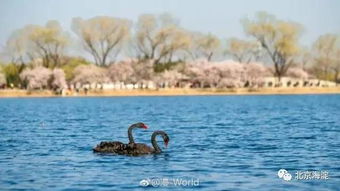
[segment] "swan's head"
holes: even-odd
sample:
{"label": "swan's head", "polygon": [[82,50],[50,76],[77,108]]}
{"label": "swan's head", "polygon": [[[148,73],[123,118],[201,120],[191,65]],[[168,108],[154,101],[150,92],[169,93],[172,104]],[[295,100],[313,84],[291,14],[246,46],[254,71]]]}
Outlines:
{"label": "swan's head", "polygon": [[134,126],[138,128],[148,129],[148,128],[144,123],[140,122],[133,125]]}
{"label": "swan's head", "polygon": [[167,147],[170,140],[169,136],[165,133],[163,133],[162,136],[164,141],[165,147]]}

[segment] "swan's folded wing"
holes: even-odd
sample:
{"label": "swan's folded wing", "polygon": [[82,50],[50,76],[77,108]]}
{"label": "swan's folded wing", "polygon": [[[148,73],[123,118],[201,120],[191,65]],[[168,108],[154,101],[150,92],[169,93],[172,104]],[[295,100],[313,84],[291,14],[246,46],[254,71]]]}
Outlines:
{"label": "swan's folded wing", "polygon": [[142,143],[131,143],[126,145],[126,149],[121,150],[119,153],[120,154],[136,156],[137,155],[149,154],[153,153],[154,149],[153,149],[147,145]]}
{"label": "swan's folded wing", "polygon": [[124,144],[118,141],[115,141],[111,142],[102,142],[96,146],[93,150],[95,152],[103,152],[114,153],[118,153],[116,152],[125,148]]}

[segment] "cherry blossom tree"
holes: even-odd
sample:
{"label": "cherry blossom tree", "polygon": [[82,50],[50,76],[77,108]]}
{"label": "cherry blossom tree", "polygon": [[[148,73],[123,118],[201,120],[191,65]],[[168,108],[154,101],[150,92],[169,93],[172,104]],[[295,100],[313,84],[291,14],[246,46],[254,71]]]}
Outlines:
{"label": "cherry blossom tree", "polygon": [[109,82],[110,80],[107,74],[107,71],[103,68],[99,67],[95,65],[81,65],[77,67],[76,67],[74,71],[74,79],[71,81],[74,83],[86,84],[97,83],[102,83]]}
{"label": "cherry blossom tree", "polygon": [[198,60],[188,64],[188,69],[187,67],[186,73],[195,83],[199,83],[201,88],[202,87],[217,87],[222,79],[226,73],[225,69],[221,63],[222,62],[209,62],[206,60]]}
{"label": "cherry blossom tree", "polygon": [[27,88],[30,89],[44,89],[49,88],[49,82],[51,78],[51,75],[52,73],[50,69],[40,66],[39,66],[32,69],[26,68],[20,75],[21,80],[25,82]]}
{"label": "cherry blossom tree", "polygon": [[287,72],[287,76],[294,78],[303,79],[308,79],[308,75],[309,76],[307,72],[300,68],[295,67],[293,68],[289,68]]}
{"label": "cherry blossom tree", "polygon": [[108,74],[111,80],[114,81],[121,81],[127,83],[131,83],[135,84],[140,82],[153,80],[154,72],[153,66],[154,64],[153,60],[146,60],[130,59],[126,59],[122,61],[119,61],[121,62],[111,64],[108,68]]}
{"label": "cherry blossom tree", "polygon": [[208,62],[203,68],[204,73],[204,77],[202,78],[202,82],[210,87],[217,87],[219,84],[223,76],[222,66],[218,63],[212,62]]}
{"label": "cherry blossom tree", "polygon": [[136,81],[136,76],[135,78],[133,64],[135,63],[134,61],[130,59],[125,59],[127,60],[119,61],[121,62],[111,64],[107,69],[109,78],[114,82],[120,82],[131,83]]}
{"label": "cherry blossom tree", "polygon": [[217,87],[221,88],[226,87],[238,87],[242,86],[242,81],[244,73],[244,68],[240,63],[232,61],[213,62],[209,62],[205,60],[200,60],[188,64],[186,71],[186,74],[194,81],[199,82],[201,87]]}
{"label": "cherry blossom tree", "polygon": [[243,65],[241,63],[227,60],[227,61],[220,62],[219,65],[221,72],[221,78],[220,82],[218,86],[220,88],[232,88],[243,87],[245,75],[245,73]]}
{"label": "cherry blossom tree", "polygon": [[165,70],[165,71],[157,75],[154,79],[154,81],[159,85],[157,86],[171,87],[175,87],[179,84],[180,80],[187,78],[185,75],[176,70]]}
{"label": "cherry blossom tree", "polygon": [[264,78],[270,75],[267,68],[262,64],[260,63],[251,62],[253,63],[245,64],[244,63],[245,76],[246,86],[251,86],[249,87],[258,86],[262,86],[264,83]]}
{"label": "cherry blossom tree", "polygon": [[269,75],[266,67],[259,63],[252,63],[246,64],[233,61],[229,60],[218,62],[209,62],[206,60],[198,60],[186,64],[186,68],[184,73],[194,82],[200,84],[200,87],[235,88],[240,87],[244,87],[245,83],[252,86],[259,85],[263,83],[265,77]]}
{"label": "cherry blossom tree", "polygon": [[205,73],[204,69],[205,65],[209,62],[206,60],[197,60],[190,62],[186,63],[184,71],[184,74],[188,76],[194,84],[198,84],[202,89],[204,86],[203,80],[205,77]]}
{"label": "cherry blossom tree", "polygon": [[133,60],[134,64],[133,62],[132,66],[134,70],[134,77],[137,82],[139,81],[143,82],[144,81],[148,81],[152,80],[153,76],[155,75],[154,68],[155,67],[153,67],[155,63],[154,60]]}
{"label": "cherry blossom tree", "polygon": [[62,89],[67,87],[67,84],[65,78],[65,74],[63,70],[61,69],[56,68],[52,71],[52,75],[51,86],[53,89]]}

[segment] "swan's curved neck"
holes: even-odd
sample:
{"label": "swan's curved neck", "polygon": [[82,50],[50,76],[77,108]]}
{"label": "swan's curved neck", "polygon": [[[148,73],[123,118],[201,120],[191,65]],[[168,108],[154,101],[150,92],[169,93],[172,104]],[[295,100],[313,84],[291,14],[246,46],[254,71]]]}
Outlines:
{"label": "swan's curved neck", "polygon": [[132,133],[132,131],[135,127],[136,126],[132,125],[128,128],[128,135],[129,143],[135,143],[134,140]]}
{"label": "swan's curved neck", "polygon": [[161,153],[162,151],[158,145],[157,141],[156,140],[157,135],[163,134],[161,132],[157,131],[156,131],[152,134],[151,139],[151,141],[153,146],[155,150],[155,153]]}

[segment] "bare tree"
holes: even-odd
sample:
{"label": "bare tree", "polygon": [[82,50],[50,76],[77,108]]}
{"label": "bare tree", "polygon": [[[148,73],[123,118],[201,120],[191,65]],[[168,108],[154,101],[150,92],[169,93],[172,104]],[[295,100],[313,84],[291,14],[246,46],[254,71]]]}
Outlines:
{"label": "bare tree", "polygon": [[239,62],[244,63],[249,63],[253,61],[258,61],[261,56],[262,52],[261,44],[255,41],[251,41],[243,40],[235,38],[228,39],[228,43],[226,53],[230,55]]}
{"label": "bare tree", "polygon": [[27,26],[25,27],[17,30],[13,32],[7,41],[6,46],[5,53],[3,53],[7,56],[9,56],[12,63],[20,64],[24,64],[33,60],[35,57],[32,45],[30,41],[30,34],[33,29],[33,26]]}
{"label": "bare tree", "polygon": [[316,75],[320,78],[328,80],[333,80],[337,82],[339,82],[340,64],[340,38],[338,35],[332,34],[327,34],[319,37],[317,41],[316,41],[313,46],[314,58],[315,65],[314,63],[314,71]]}
{"label": "bare tree", "polygon": [[57,67],[61,65],[60,60],[62,56],[63,52],[64,49],[68,42],[68,38],[66,34],[62,31],[62,29],[60,25],[57,21],[49,21],[46,25],[45,27],[36,26],[30,35],[30,40],[34,43],[35,47],[36,50],[38,54],[43,60],[43,65],[46,67]]}
{"label": "bare tree", "polygon": [[107,65],[110,61],[110,57],[112,58],[111,61],[115,59],[119,53],[122,47],[128,38],[130,33],[130,21],[123,19],[111,17],[106,17],[102,16],[100,17],[96,17],[86,20],[79,18],[74,18],[72,24],[72,30],[76,33],[83,43],[86,51],[88,51],[93,57],[96,64],[102,66]]}
{"label": "bare tree", "polygon": [[221,46],[221,44],[219,38],[211,34],[192,33],[191,36],[190,47],[189,45],[188,52],[194,61],[198,59],[203,58],[209,61],[214,57],[219,50]]}
{"label": "bare tree", "polygon": [[63,31],[60,25],[57,21],[50,21],[45,25],[47,26],[29,25],[25,26],[25,27],[14,32],[7,42],[7,50],[11,56],[13,63],[17,63],[24,64],[38,58],[42,59],[43,66],[48,67],[55,67],[60,66],[60,60],[63,55],[63,52],[69,40],[68,36]]}
{"label": "bare tree", "polygon": [[144,15],[140,16],[137,25],[137,30],[135,36],[135,48],[139,59],[144,60],[154,60],[154,63],[157,64],[161,62],[170,62],[175,57],[175,53],[184,50],[188,47],[190,42],[190,38],[185,30],[181,29],[173,18],[169,15],[165,14],[165,15],[156,16],[152,15]]}
{"label": "bare tree", "polygon": [[257,14],[256,20],[250,21],[252,20],[245,19],[243,23],[244,25],[245,32],[249,35],[255,38],[261,45],[263,49],[264,49],[274,65],[274,75],[280,79],[285,74],[289,67],[293,64],[294,56],[298,53],[299,49],[298,44],[298,38],[302,28],[298,24],[291,22],[278,20],[273,16],[263,12]]}

